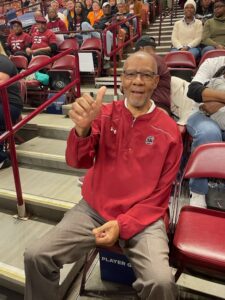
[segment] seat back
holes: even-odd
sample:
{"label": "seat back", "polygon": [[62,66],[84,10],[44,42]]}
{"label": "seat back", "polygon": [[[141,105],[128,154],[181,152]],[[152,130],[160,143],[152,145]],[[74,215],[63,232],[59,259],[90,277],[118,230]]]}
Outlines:
{"label": "seat back", "polygon": [[102,51],[102,44],[101,39],[95,38],[88,38],[90,39],[86,39],[82,44],[80,48],[80,50],[95,50]]}
{"label": "seat back", "polygon": [[75,68],[75,60],[73,55],[69,54],[68,54],[64,56],[55,61],[52,66],[51,69],[59,69],[74,70]]}
{"label": "seat back", "polygon": [[28,65],[28,59],[24,56],[21,55],[13,56],[14,55],[10,56],[10,60],[16,65],[17,69],[25,69],[23,70],[27,69]]}
{"label": "seat back", "polygon": [[204,144],[197,147],[192,153],[189,159],[184,172],[184,178],[205,178],[209,177],[216,178],[225,178],[225,142],[217,143]]}
{"label": "seat back", "polygon": [[[28,69],[32,67],[34,67],[38,66],[42,63],[50,61],[49,60],[49,56],[45,55],[40,55],[33,57],[28,66]],[[50,69],[52,65],[51,63],[43,67],[45,69]]]}
{"label": "seat back", "polygon": [[212,50],[205,53],[201,59],[199,63],[199,67],[206,59],[211,58],[212,58],[220,56],[225,56],[225,49],[214,49],[216,50]]}
{"label": "seat back", "polygon": [[185,67],[186,68],[195,69],[196,67],[196,62],[194,57],[192,54],[192,53],[185,51],[178,51],[174,52],[170,52],[167,54],[166,55],[164,59],[168,67],[175,68]]}
{"label": "seat back", "polygon": [[67,39],[62,42],[59,46],[58,48],[60,52],[62,52],[68,49],[72,49],[73,51],[77,51],[79,49],[79,45],[76,39],[74,38],[70,38],[72,39]]}

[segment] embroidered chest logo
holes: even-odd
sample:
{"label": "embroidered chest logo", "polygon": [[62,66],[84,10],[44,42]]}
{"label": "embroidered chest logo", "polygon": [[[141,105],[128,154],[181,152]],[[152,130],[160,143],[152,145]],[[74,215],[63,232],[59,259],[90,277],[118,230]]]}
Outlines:
{"label": "embroidered chest logo", "polygon": [[117,130],[111,126],[110,131],[114,133],[115,135],[117,132]]}
{"label": "embroidered chest logo", "polygon": [[154,142],[155,137],[153,136],[148,136],[145,141],[146,144],[148,145],[152,145]]}

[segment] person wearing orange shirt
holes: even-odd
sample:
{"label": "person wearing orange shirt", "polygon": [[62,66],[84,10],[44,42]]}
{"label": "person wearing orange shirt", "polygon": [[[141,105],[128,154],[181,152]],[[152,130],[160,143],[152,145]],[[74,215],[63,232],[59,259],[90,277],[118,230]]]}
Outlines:
{"label": "person wearing orange shirt", "polygon": [[87,16],[87,17],[90,22],[91,26],[93,26],[96,21],[100,19],[103,15],[103,12],[98,1],[94,1],[92,7],[93,11],[89,12]]}

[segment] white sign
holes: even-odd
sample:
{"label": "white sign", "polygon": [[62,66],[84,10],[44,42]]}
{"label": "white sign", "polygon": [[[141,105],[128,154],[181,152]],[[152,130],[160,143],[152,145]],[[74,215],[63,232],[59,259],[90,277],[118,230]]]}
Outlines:
{"label": "white sign", "polygon": [[79,59],[79,64],[80,72],[92,72],[93,74],[94,70],[94,65],[92,52],[90,52],[84,53],[80,52],[78,53]]}

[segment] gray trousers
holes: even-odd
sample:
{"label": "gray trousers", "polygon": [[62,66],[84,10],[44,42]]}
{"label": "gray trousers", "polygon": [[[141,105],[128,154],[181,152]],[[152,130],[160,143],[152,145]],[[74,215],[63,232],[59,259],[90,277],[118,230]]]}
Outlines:
{"label": "gray trousers", "polygon": [[[91,230],[103,224],[104,220],[94,211],[88,205],[84,200],[81,200],[74,208],[67,212],[61,222],[59,223],[43,237],[35,242],[30,248],[25,251],[25,273],[26,277],[25,294],[25,300],[60,300],[59,289],[60,270],[64,264],[76,261],[95,246],[95,240]],[[120,241],[123,246],[124,251],[129,258],[138,279],[132,285],[142,300],[172,300],[176,299],[176,286],[168,262],[168,242],[163,220],[159,220],[128,241]]]}

